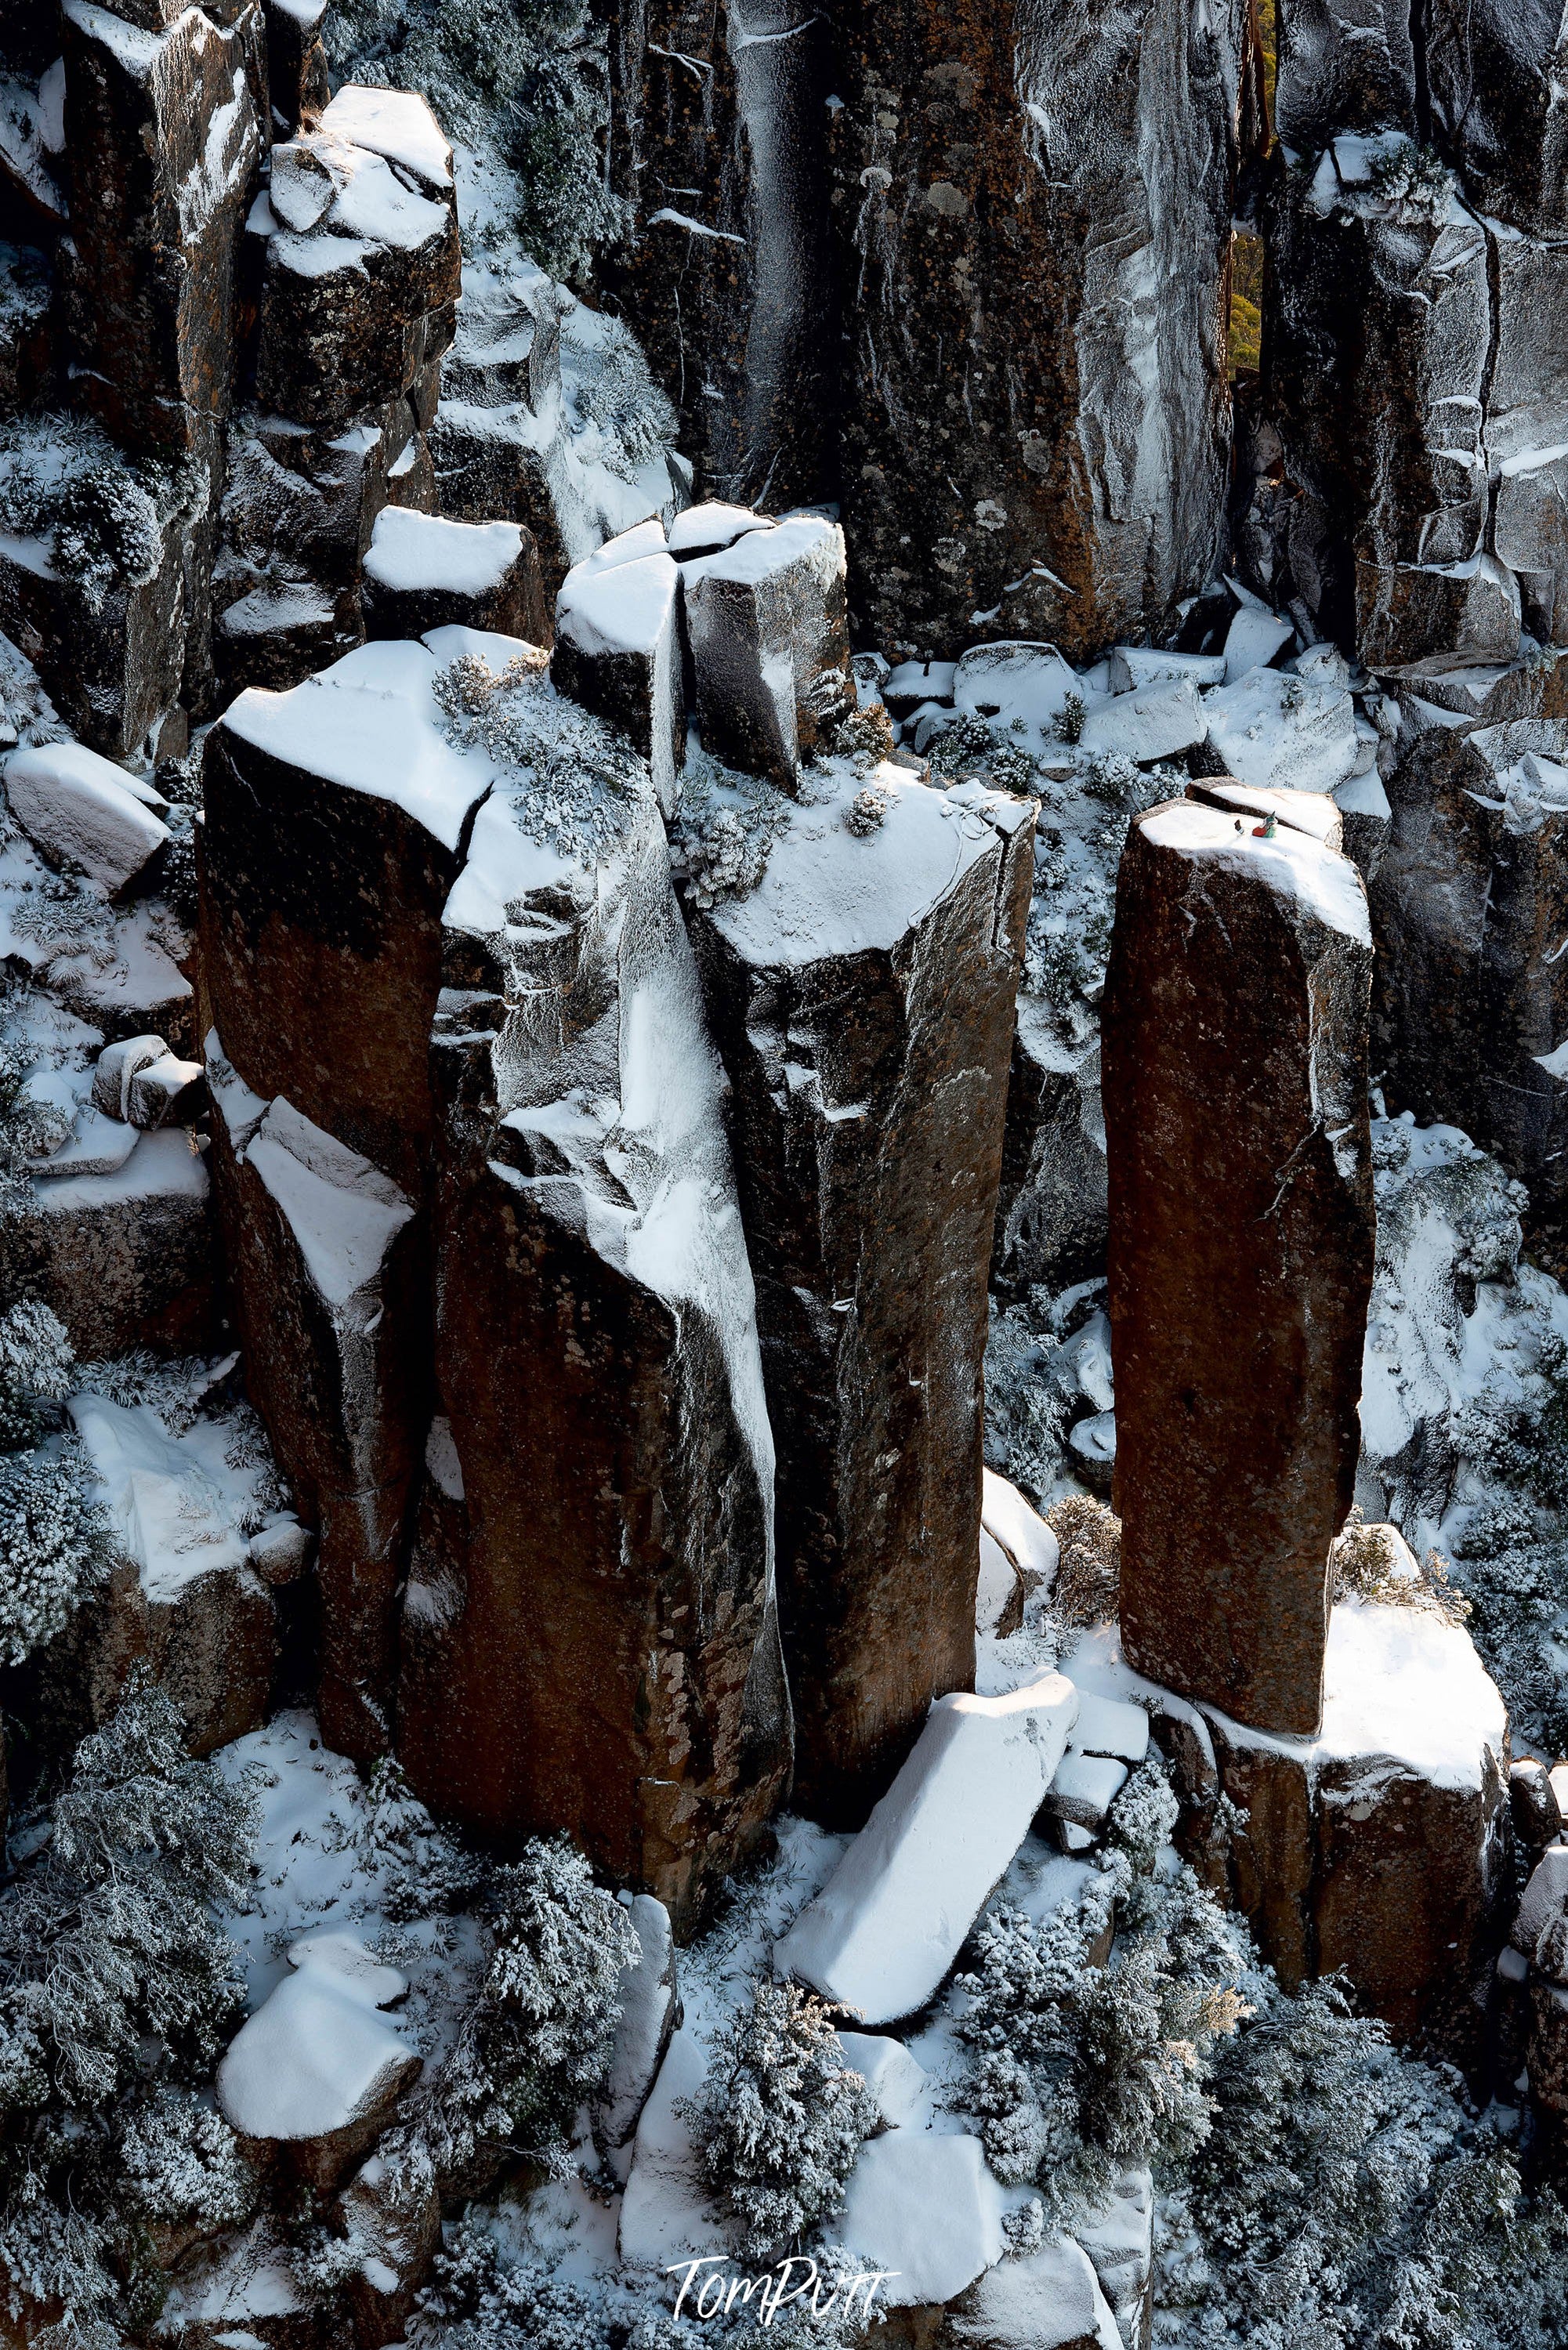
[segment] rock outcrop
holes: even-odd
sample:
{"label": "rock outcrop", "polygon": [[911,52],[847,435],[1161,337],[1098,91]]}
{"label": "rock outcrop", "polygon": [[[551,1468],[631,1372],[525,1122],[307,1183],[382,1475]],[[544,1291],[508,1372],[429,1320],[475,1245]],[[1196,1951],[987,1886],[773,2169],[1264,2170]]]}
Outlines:
{"label": "rock outcrop", "polygon": [[1124,855],[1106,1002],[1104,1079],[1110,1190],[1109,1306],[1116,1395],[1116,1496],[1122,1524],[1121,1611],[1127,1657],[1151,1678],[1266,1729],[1312,1734],[1318,1727],[1328,1609],[1328,1550],[1354,1495],[1363,1343],[1374,1260],[1371,1169],[1366,1098],[1370,941],[1362,882],[1334,845],[1338,817],[1328,802],[1223,785],[1136,819]]}
{"label": "rock outcrop", "polygon": [[754,891],[691,915],[711,1021],[732,1084],[740,1198],[756,1279],[768,1400],[778,1445],[781,1606],[795,1706],[797,1800],[819,1815],[856,1825],[903,1758],[932,1698],[971,1683],[980,1506],[981,1364],[1016,977],[1032,878],[1032,826],[1024,805],[992,794],[938,794],[886,766],[867,778],[847,764],[788,814]]}

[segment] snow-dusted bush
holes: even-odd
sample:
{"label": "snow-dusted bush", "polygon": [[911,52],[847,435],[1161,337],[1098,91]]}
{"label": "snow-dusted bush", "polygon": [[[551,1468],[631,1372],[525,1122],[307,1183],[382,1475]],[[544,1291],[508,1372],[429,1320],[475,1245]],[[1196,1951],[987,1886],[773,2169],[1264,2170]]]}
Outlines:
{"label": "snow-dusted bush", "polygon": [[[612,315],[579,309],[569,313],[562,324],[563,375],[571,381],[573,400],[582,422],[598,427],[607,441],[603,462],[628,480],[639,467],[674,442],[679,428],[675,410],[652,377],[640,347],[625,323]],[[591,341],[584,330],[591,320]]]}
{"label": "snow-dusted bush", "polygon": [[708,908],[725,899],[744,896],[756,888],[764,874],[777,835],[788,819],[789,804],[771,783],[730,770],[708,754],[697,750],[688,760],[682,775],[680,802],[670,838],[672,866],[699,906]]}
{"label": "snow-dusted bush", "polygon": [[25,2302],[61,2301],[84,2315],[136,2316],[144,2295],[138,2252],[147,2221],[214,2223],[246,2206],[246,2180],[230,2134],[218,2116],[169,2093],[206,2077],[243,2012],[244,1980],[234,1947],[214,1923],[213,1907],[245,1899],[253,1811],[248,1795],[187,1754],[179,1714],[165,1693],[140,1682],[103,1727],[80,1743],[66,1786],[12,1847],[14,1873],[0,1898],[0,2272],[14,2312]]}
{"label": "snow-dusted bush", "polygon": [[833,2021],[836,2011],[794,1983],[759,1975],[714,2045],[701,2100],[693,2101],[690,2116],[708,2182],[727,2202],[740,2223],[746,2255],[765,2261],[802,2239],[837,2207],[863,2141],[877,2127],[878,2109],[861,2075],[849,2068]]}
{"label": "snow-dusted bush", "polygon": [[377,1902],[383,1914],[395,1922],[406,1922],[459,1908],[477,1892],[483,1879],[483,1867],[439,1825],[411,1791],[400,1764],[390,1756],[381,1758],[372,1769],[356,1841],[358,1864],[378,1887]]}
{"label": "snow-dusted bush", "polygon": [[1453,1586],[1447,1565],[1434,1549],[1413,1575],[1403,1567],[1394,1529],[1386,1524],[1367,1524],[1358,1505],[1355,1506],[1331,1553],[1334,1599],[1353,1596],[1384,1605],[1397,1606],[1438,1615],[1449,1623],[1461,1624],[1472,1614],[1471,1603]]}
{"label": "snow-dusted bush", "polygon": [[89,1491],[90,1472],[79,1444],[73,1436],[54,1439],[30,1452],[0,1456],[0,1662],[18,1665],[62,1631],[78,1607],[108,1581],[115,1555],[107,1514]]}
{"label": "snow-dusted bush", "polygon": [[52,1309],[37,1300],[21,1300],[0,1318],[0,1451],[13,1451],[36,1443],[40,1433],[40,1406],[59,1405],[74,1391],[75,1356],[67,1334]]}
{"label": "snow-dusted bush", "polygon": [[525,2150],[549,2161],[557,2158],[581,2105],[604,2085],[621,2011],[618,1994],[620,1974],[640,1953],[622,1905],[595,1884],[587,1861],[565,1838],[530,1841],[518,1862],[492,1871],[485,1908],[493,1946],[487,1970],[462,2018],[448,2057],[383,2148],[396,2179],[408,2184],[431,2176],[461,2177],[498,2149]]}
{"label": "snow-dusted bush", "polygon": [[596,249],[620,232],[623,209],[607,187],[601,151],[609,114],[606,36],[587,0],[337,0],[327,26],[335,78],[381,83],[422,93],[454,140],[504,159],[516,176],[516,234],[538,265],[563,278],[584,273]]}
{"label": "snow-dusted bush", "polygon": [[1092,1626],[1116,1617],[1119,1601],[1121,1523],[1106,1503],[1087,1495],[1073,1495],[1054,1504],[1045,1515],[1059,1542],[1060,1562],[1053,1596],[1054,1612],[1067,1626]]}
{"label": "snow-dusted bush", "polygon": [[1400,211],[1438,223],[1445,217],[1456,182],[1452,174],[1435,150],[1413,140],[1401,139],[1373,161],[1369,177],[1376,194]]}
{"label": "snow-dusted bush", "polygon": [[[0,1027],[0,1223],[22,1212],[30,1203],[33,1192],[28,1160],[47,1156],[61,1145],[68,1131],[67,1121],[57,1108],[36,1102],[25,1089],[32,1055],[13,1037],[7,1037]],[[0,1023],[11,1006],[0,990]]]}
{"label": "snow-dusted bush", "polygon": [[592,863],[607,854],[621,837],[628,802],[651,789],[647,765],[616,727],[552,691],[543,657],[517,656],[500,672],[491,670],[482,654],[466,654],[438,672],[433,686],[450,739],[461,747],[482,747],[504,771],[499,781],[529,833],[569,856]]}
{"label": "snow-dusted bush", "polygon": [[0,505],[11,532],[46,541],[55,571],[80,585],[95,606],[115,587],[151,579],[162,563],[166,519],[180,492],[174,474],[160,463],[126,458],[96,425],[78,418],[59,415],[0,422]]}

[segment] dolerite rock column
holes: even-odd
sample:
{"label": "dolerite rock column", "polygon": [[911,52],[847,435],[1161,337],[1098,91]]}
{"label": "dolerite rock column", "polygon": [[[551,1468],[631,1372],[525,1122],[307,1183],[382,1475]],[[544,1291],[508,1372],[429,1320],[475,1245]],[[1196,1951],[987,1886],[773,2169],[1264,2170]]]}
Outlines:
{"label": "dolerite rock column", "polygon": [[489,765],[451,751],[435,733],[434,659],[422,646],[373,645],[287,694],[244,693],[208,740],[202,854],[202,965],[209,1053],[217,1070],[213,1159],[236,1279],[248,1376],[281,1461],[321,1531],[322,1728],[328,1743],[362,1760],[388,1750],[392,1732],[396,1589],[402,1575],[403,1533],[429,1413],[428,1226],[422,1211],[434,1124],[427,1043],[440,983],[441,910],[459,871],[471,813],[489,784]]}
{"label": "dolerite rock column", "polygon": [[856,626],[890,652],[946,652],[982,636],[1049,638],[1073,655],[1162,629],[1178,600],[1202,587],[1221,542],[1230,425],[1223,336],[1247,8],[1231,0],[1195,12],[1182,0],[1139,0],[1115,10],[1085,9],[1075,0],[936,7],[901,0],[853,0],[838,12],[832,194],[848,343],[840,467]]}
{"label": "dolerite rock column", "polygon": [[450,148],[424,100],[411,94],[348,86],[297,136],[275,147],[267,197],[249,215],[247,268],[258,282],[254,405],[235,422],[214,583],[216,662],[227,687],[288,687],[363,639],[362,567],[377,516],[387,504],[433,504],[434,484],[424,440],[439,400],[441,359],[451,340],[462,273]]}
{"label": "dolerite rock column", "polygon": [[1419,1121],[1457,1124],[1531,1187],[1538,1215],[1558,1224],[1568,1189],[1568,1070],[1562,1049],[1568,1037],[1568,981],[1560,951],[1568,919],[1568,730],[1562,720],[1521,719],[1472,730],[1436,724],[1416,737],[1389,781],[1391,828],[1370,898],[1377,952],[1374,995],[1374,1060],[1383,1072],[1391,1111],[1413,1110]]}
{"label": "dolerite rock column", "polygon": [[[512,689],[515,739],[531,741],[535,788],[504,775],[477,816],[467,864],[445,910],[442,992],[431,1045],[441,1114],[435,1195],[436,1370],[441,1407],[404,1611],[399,1752],[423,1799],[493,1842],[566,1825],[602,1866],[664,1899],[682,1933],[700,1920],[726,1870],[753,1844],[788,1783],[790,1724],[774,1592],[774,1451],[757,1340],[754,1296],[722,1113],[722,1087],[649,769],[602,723],[527,683]],[[553,790],[582,791],[598,803],[551,834],[541,813]]]}
{"label": "dolerite rock column", "polygon": [[1319,813],[1315,795],[1269,794],[1279,814],[1258,813],[1240,806],[1168,802],[1133,823],[1121,865],[1104,1015],[1103,1080],[1109,1177],[1109,1298],[1117,1406],[1116,1508],[1123,1520],[1121,1623],[1127,1657],[1148,1677],[1267,1730],[1314,1733],[1321,1717],[1330,1545],[1351,1503],[1358,1449],[1361,1362],[1375,1251],[1366,1090],[1371,941],[1361,878],[1328,837],[1293,828],[1289,805],[1300,796],[1304,823]]}
{"label": "dolerite rock column", "polygon": [[258,0],[211,11],[127,8],[117,14],[84,0],[68,0],[64,11],[67,128],[73,224],[69,276],[78,316],[83,397],[121,446],[136,452],[192,453],[212,463],[232,395],[234,369],[235,246],[269,133],[263,118],[266,83],[265,30]]}
{"label": "dolerite rock column", "polygon": [[981,1484],[981,1367],[1016,983],[1032,883],[1033,812],[996,795],[936,793],[890,767],[866,778],[846,763],[815,774],[808,801],[793,808],[752,895],[689,912],[710,1014],[732,1085],[741,1202],[756,1278],[768,1399],[778,1446],[781,1611],[797,1725],[796,1801],[815,1816],[857,1825],[898,1769],[935,1696],[972,1685]]}

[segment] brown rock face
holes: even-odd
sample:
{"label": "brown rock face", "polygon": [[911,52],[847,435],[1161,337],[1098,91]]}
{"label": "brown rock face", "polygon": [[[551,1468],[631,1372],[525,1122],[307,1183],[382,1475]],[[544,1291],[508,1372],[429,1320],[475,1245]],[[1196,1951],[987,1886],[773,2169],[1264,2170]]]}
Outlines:
{"label": "brown rock face", "polygon": [[1033,822],[1021,805],[975,792],[967,806],[883,769],[874,782],[886,807],[859,837],[851,824],[860,775],[791,815],[756,892],[691,915],[711,1020],[731,1081],[742,1210],[755,1274],[769,1408],[778,1443],[781,1607],[797,1733],[796,1799],[815,1815],[857,1825],[903,1761],[934,1696],[971,1685],[981,1488],[981,1366],[1016,980],[1033,875]]}
{"label": "brown rock face", "polygon": [[265,10],[270,102],[276,126],[284,136],[294,133],[326,109],[329,99],[327,58],[320,32],[328,0],[263,0]]}
{"label": "brown rock face", "polygon": [[[442,1096],[436,1206],[437,1378],[451,1432],[434,1436],[408,1599],[400,1753],[425,1799],[497,1841],[563,1822],[613,1874],[658,1893],[685,1931],[698,1919],[720,1877],[761,1830],[788,1777],[789,1722],[773,1594],[772,1447],[755,1338],[754,1305],[695,972],[673,896],[661,824],[646,780],[596,873],[534,842],[522,815],[498,795],[479,814],[467,870],[447,910],[447,979],[432,1054]],[[557,1008],[547,1026],[530,1009],[547,973]]]}
{"label": "brown rock face", "polygon": [[703,746],[733,766],[768,776],[788,793],[798,790],[802,764],[823,742],[831,725],[854,705],[846,608],[846,547],[840,526],[815,516],[800,516],[768,530],[747,531],[731,546],[682,566],[685,603]]}
{"label": "brown rock face", "polygon": [[1150,1678],[1262,1727],[1311,1733],[1321,1711],[1329,1545],[1351,1503],[1358,1448],[1362,1350],[1375,1249],[1366,1082],[1370,942],[1360,877],[1335,848],[1280,821],[1274,838],[1257,838],[1253,816],[1185,802],[1166,804],[1134,822],[1123,857],[1105,1003],[1103,1084],[1109,1175],[1109,1299],[1117,1408],[1116,1508],[1123,1520],[1121,1616],[1127,1654]]}
{"label": "brown rock face", "polygon": [[85,398],[122,446],[140,452],[189,451],[211,457],[213,429],[227,413],[234,369],[234,250],[267,136],[257,95],[266,90],[263,22],[256,0],[223,14],[222,26],[200,9],[153,16],[152,29],[136,30],[84,0],[63,12],[67,78],[67,149],[71,170],[72,285],[79,321]]}
{"label": "brown rock face", "polygon": [[1417,737],[1388,784],[1393,822],[1370,897],[1377,951],[1374,995],[1374,1059],[1386,1072],[1390,1107],[1459,1125],[1538,1193],[1538,1207],[1554,1213],[1568,1180],[1563,1150],[1568,1137],[1568,1087],[1553,1064],[1568,1032],[1568,984],[1557,952],[1568,918],[1568,796],[1562,764],[1568,731],[1558,719],[1521,719],[1466,733],[1436,725]]}
{"label": "brown rock face", "polygon": [[144,1136],[119,1174],[69,1176],[35,1183],[32,1207],[15,1220],[5,1244],[5,1273],[48,1304],[63,1322],[80,1360],[104,1359],[139,1347],[191,1355],[222,1343],[220,1252],[206,1166],[180,1131]]}
{"label": "brown rock face", "polygon": [[1323,1726],[1317,1739],[1265,1736],[1206,1708],[1223,1792],[1248,1814],[1229,1849],[1229,1887],[1287,1990],[1312,1977],[1343,1970],[1365,2009],[1386,2019],[1397,2038],[1439,2050],[1473,2069],[1481,2052],[1486,1987],[1504,1930],[1510,1838],[1504,1706],[1463,1630],[1418,1609],[1350,1603],[1335,1606],[1330,1635]]}

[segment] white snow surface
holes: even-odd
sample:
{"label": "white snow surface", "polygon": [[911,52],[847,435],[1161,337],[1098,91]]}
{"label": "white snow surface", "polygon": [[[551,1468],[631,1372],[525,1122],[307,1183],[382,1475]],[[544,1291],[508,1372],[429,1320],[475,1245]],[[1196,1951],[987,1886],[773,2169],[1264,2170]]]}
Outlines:
{"label": "white snow surface", "polygon": [[1012,1483],[988,1467],[982,1471],[981,1528],[1016,1566],[1039,1575],[1047,1588],[1054,1583],[1059,1562],[1059,1544],[1055,1534]]}
{"label": "white snow surface", "polygon": [[57,743],[18,750],[6,761],[4,772],[6,795],[15,819],[51,860],[70,860],[109,894],[117,893],[129,884],[171,836],[123,770],[77,743]]}
{"label": "white snow surface", "polygon": [[972,2311],[950,2314],[948,2323],[954,2343],[979,2350],[993,2350],[1004,2343],[1010,2350],[1078,2350],[1079,2345],[1093,2341],[1100,2350],[1124,2350],[1123,2339],[1087,2253],[1072,2236],[1053,2240],[1033,2253],[994,2265],[978,2284]]}
{"label": "white snow surface", "polygon": [[1248,784],[1328,793],[1344,782],[1355,768],[1358,752],[1354,701],[1348,691],[1262,666],[1201,697],[1210,743],[1232,775]]}
{"label": "white snow surface", "polygon": [[315,1286],[329,1306],[342,1310],[374,1284],[396,1235],[415,1211],[391,1178],[304,1117],[282,1096],[272,1102],[240,1154],[252,1166],[286,1219]]}
{"label": "white snow surface", "polygon": [[320,117],[323,127],[405,168],[431,188],[448,189],[452,186],[452,151],[428,103],[417,94],[379,87],[346,85],[337,92]]}
{"label": "white snow surface", "polygon": [[1365,945],[1372,945],[1366,890],[1355,866],[1303,832],[1280,826],[1272,839],[1260,838],[1245,821],[1241,831],[1231,816],[1199,803],[1184,801],[1162,806],[1137,820],[1146,838],[1155,846],[1174,850],[1199,864],[1210,861],[1246,872],[1302,907],[1329,927]]}
{"label": "white snow surface", "polygon": [[1208,731],[1206,716],[1191,681],[1182,677],[1099,701],[1087,710],[1079,741],[1084,751],[1120,754],[1137,764],[1147,764],[1171,757],[1203,741]]}
{"label": "white snow surface", "polygon": [[848,2183],[837,2231],[868,2264],[890,2273],[877,2298],[891,2307],[937,2303],[950,2300],[1002,2258],[1004,2243],[1002,2222],[1008,2200],[985,2165],[981,2141],[971,2135],[938,2135],[901,2126],[867,2142]]}
{"label": "white snow surface", "polygon": [[1005,1696],[989,1699],[959,1693],[938,1700],[912,1752],[823,1892],[795,1922],[774,1950],[779,1970],[796,1974],[826,1997],[856,2010],[872,2026],[910,2015],[927,2004],[944,1980],[981,1908],[1018,1849],[1059,1764],[1078,1709],[1077,1690],[1054,1672]]}
{"label": "white snow surface", "polygon": [[[834,762],[812,775],[812,799],[791,805],[761,881],[748,895],[719,902],[710,917],[744,958],[758,964],[806,964],[821,958],[893,947],[994,843],[994,827],[981,810],[920,783],[906,769],[883,763],[868,779],[847,762]],[[882,824],[861,837],[846,829],[846,812],[869,781],[887,802]],[[998,795],[981,795],[1002,814],[1018,811]]]}
{"label": "white snow surface", "polygon": [[151,1404],[124,1406],[86,1388],[73,1397],[68,1407],[122,1552],[137,1565],[144,1592],[152,1602],[171,1601],[190,1583],[207,1574],[238,1571],[246,1565],[250,1549],[247,1529],[293,1524],[292,1515],[269,1506],[267,1468],[234,1442],[238,1424],[234,1413],[200,1416],[187,1430],[176,1436]]}
{"label": "white snow surface", "polygon": [[927,2074],[909,2049],[898,2039],[845,2030],[838,2034],[847,2064],[862,2077],[875,2098],[883,2125],[893,2128],[913,2122],[919,2111],[921,2093],[927,2085]]}
{"label": "white snow surface", "polygon": [[523,551],[523,531],[517,524],[501,521],[468,525],[402,507],[388,506],[377,517],[364,567],[368,577],[395,591],[433,590],[478,597],[499,588]]}
{"label": "white snow surface", "polygon": [[660,551],[609,566],[580,565],[568,573],[556,598],[556,631],[588,654],[655,655],[672,637],[678,626],[679,571],[671,557]]}
{"label": "white snow surface", "polygon": [[418,2052],[377,2011],[407,1992],[407,1981],[393,1969],[378,1964],[356,1938],[337,1932],[295,1943],[288,1954],[295,1970],[239,2031],[217,2069],[216,2086],[220,2106],[234,2128],[251,2138],[287,2141],[322,2137],[342,2129],[379,2105],[419,2064]]}
{"label": "white snow surface", "polygon": [[[230,707],[220,723],[242,739],[307,775],[395,804],[420,823],[447,849],[456,849],[470,813],[492,785],[493,765],[483,754],[453,747],[442,732],[432,688],[440,660],[423,642],[368,643],[286,692],[248,688]],[[495,639],[520,654],[524,648],[510,639]]]}
{"label": "white snow surface", "polygon": [[774,520],[749,508],[717,501],[710,501],[687,508],[672,518],[665,536],[670,554],[683,561],[705,552],[717,552],[750,532],[774,528]]}

